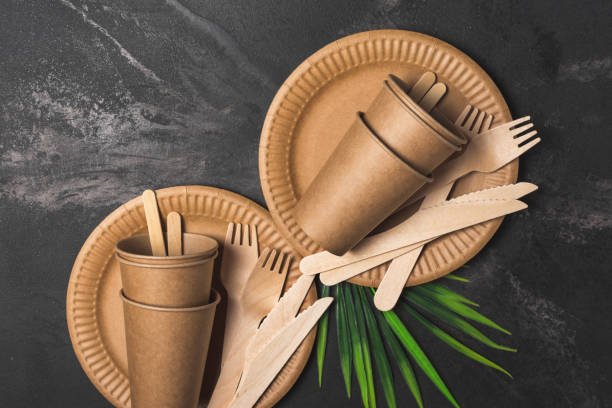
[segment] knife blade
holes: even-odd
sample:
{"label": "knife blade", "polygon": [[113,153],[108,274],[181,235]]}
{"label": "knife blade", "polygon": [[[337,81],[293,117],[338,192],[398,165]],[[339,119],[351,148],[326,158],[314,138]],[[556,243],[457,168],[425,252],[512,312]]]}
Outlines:
{"label": "knife blade", "polygon": [[[427,227],[428,223],[439,223],[444,220],[448,222],[457,221],[445,214],[451,204],[468,204],[476,201],[502,199],[516,199],[536,190],[537,186],[530,183],[517,183],[470,193],[417,212],[403,222],[388,230],[364,239],[352,250],[342,256],[337,256],[324,251],[303,258],[300,264],[300,269],[303,274],[317,274],[349,263],[356,254],[366,255],[372,246],[372,241],[381,240],[388,236],[395,235],[398,240],[398,244],[394,249],[437,237],[444,234],[431,234]],[[442,233],[447,233],[454,230],[447,231]],[[401,246],[399,242],[405,243]]]}
{"label": "knife blade", "polygon": [[287,362],[333,301],[333,297],[326,297],[318,300],[311,306],[296,317],[279,332],[262,350],[245,369],[240,384],[232,401],[229,406],[233,408],[252,408]]}
{"label": "knife blade", "polygon": [[526,182],[518,182],[518,183],[503,185],[464,194],[460,196],[429,206],[422,207],[423,209],[428,208],[455,203],[461,203],[479,200],[500,200],[519,199],[537,190],[538,186],[532,183]]}
{"label": "knife blade", "polygon": [[[382,263],[409,251],[402,252],[399,248],[406,247],[411,250],[439,236],[477,224],[527,208],[526,204],[517,200],[494,200],[488,201],[457,203],[442,207],[446,210],[444,214],[450,218],[443,220],[435,220],[429,219],[425,231],[422,225],[417,225],[416,233],[409,234],[411,231],[399,231],[395,234],[373,239],[367,243],[368,245],[352,251],[341,257],[332,258],[328,256],[318,259],[318,264],[306,265],[311,269],[307,271],[317,270],[321,273],[320,278],[322,282],[328,285],[343,281],[351,277],[366,271],[363,265],[371,265],[373,260],[367,260],[374,256],[383,255],[375,260]],[[360,261],[366,261],[365,264],[359,264]]]}
{"label": "knife blade", "polygon": [[281,329],[295,318],[314,280],[314,276],[301,275],[289,289],[283,295],[264,320],[246,349],[245,354],[245,367],[250,362]]}

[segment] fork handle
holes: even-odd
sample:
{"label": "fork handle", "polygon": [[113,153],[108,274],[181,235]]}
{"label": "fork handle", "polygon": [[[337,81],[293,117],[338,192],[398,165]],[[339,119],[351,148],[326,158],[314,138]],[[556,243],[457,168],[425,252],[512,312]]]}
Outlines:
{"label": "fork handle", "polygon": [[225,331],[221,369],[219,377],[208,405],[209,408],[226,408],[231,401],[235,393],[239,383],[245,360],[245,352],[249,341],[257,330],[257,326],[250,327],[252,320],[245,317],[245,311],[236,303],[232,304],[228,304],[228,316],[232,316]]}
{"label": "fork handle", "polygon": [[468,149],[463,155],[455,159],[445,163],[436,169],[433,175],[433,182],[425,185],[400,207],[396,211],[396,212],[416,202],[420,199],[429,195],[433,192],[453,182],[471,172],[469,165],[471,162],[466,155],[470,153]]}
{"label": "fork handle", "polygon": [[[423,245],[392,260],[375,293],[374,299],[374,303],[377,308],[382,311],[387,311],[393,309],[397,303],[406,284],[415,266],[424,247]],[[450,183],[432,191],[421,203],[421,208],[425,208],[439,203],[445,201],[454,184]]]}

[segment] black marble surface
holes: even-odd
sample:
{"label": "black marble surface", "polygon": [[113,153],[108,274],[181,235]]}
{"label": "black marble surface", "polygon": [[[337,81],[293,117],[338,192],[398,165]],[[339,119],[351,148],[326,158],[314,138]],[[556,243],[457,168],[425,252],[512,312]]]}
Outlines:
{"label": "black marble surface", "polygon": [[[516,354],[486,351],[515,375],[513,381],[473,363],[416,329],[416,335],[460,402],[467,407],[612,407],[612,323],[611,210],[612,3],[608,1],[338,1],[64,0],[26,1],[4,0],[0,8],[0,407],[105,407],[110,406],[88,381],[72,352],[65,321],[65,291],[74,257],[87,236],[109,211],[147,188],[186,184],[214,185],[233,190],[263,204],[257,169],[258,135],[269,103],[283,80],[304,58],[328,42],[351,33],[378,28],[401,28],[432,34],[464,50],[489,72],[507,98],[514,116],[531,114],[545,141],[521,160],[521,179],[538,183],[541,191],[528,198],[529,211],[509,217],[493,240],[470,264],[464,274],[473,280],[461,290],[482,305],[481,310],[514,332],[509,342],[520,349]],[[360,406],[356,387],[351,400],[345,398],[332,336],[322,391],[316,387],[316,365],[312,359],[300,379],[279,407]],[[427,408],[448,405],[424,376],[419,376]],[[409,390],[397,376],[398,399],[401,406],[414,406]]]}

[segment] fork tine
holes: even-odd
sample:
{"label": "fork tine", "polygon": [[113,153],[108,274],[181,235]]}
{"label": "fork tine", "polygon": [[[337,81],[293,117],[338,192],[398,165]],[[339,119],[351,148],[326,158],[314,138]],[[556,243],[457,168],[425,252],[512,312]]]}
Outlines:
{"label": "fork tine", "polygon": [[[280,259],[277,263],[278,265],[279,266],[275,267],[275,272],[277,272],[279,281],[280,280],[285,281],[293,261],[293,257],[289,254],[283,254],[282,261],[282,263]],[[284,286],[284,282],[283,285],[281,286]],[[281,292],[282,294],[282,289]]]}
{"label": "fork tine", "polygon": [[521,155],[530,149],[541,141],[541,137],[540,139],[539,137],[535,139],[522,146],[520,146],[518,150],[518,154]]}
{"label": "fork tine", "polygon": [[231,245],[233,244],[233,240],[235,229],[235,224],[232,222],[231,221],[228,225],[226,233],[225,241],[225,245]]}
{"label": "fork tine", "polygon": [[250,246],[257,246],[258,244],[257,228],[256,225],[252,224],[249,224],[250,228]]}
{"label": "fork tine", "polygon": [[286,278],[291,264],[292,258],[289,254],[279,253],[278,259],[272,271],[274,275],[272,279],[274,279],[274,282],[278,283],[278,298],[282,295],[284,287],[286,283]]}
{"label": "fork tine", "polygon": [[281,270],[280,274],[288,274],[288,273],[292,266],[294,261],[294,257],[293,256],[288,254],[285,261],[283,270]]}
{"label": "fork tine", "polygon": [[501,126],[506,126],[509,128],[514,128],[528,121],[530,121],[531,117],[529,116],[526,116],[522,117],[507,123]]}
{"label": "fork tine", "polygon": [[289,255],[285,253],[280,253],[277,261],[275,265],[274,266],[273,272],[278,273],[280,274],[285,267],[286,269],[286,265],[289,261]]}
{"label": "fork tine", "polygon": [[271,250],[270,249],[266,247],[262,252],[259,258],[258,257],[257,265],[263,269],[270,255]]}
{"label": "fork tine", "polygon": [[279,272],[284,260],[284,253],[280,252],[279,251],[277,259],[273,266],[273,267],[270,268],[270,271],[276,274]]}
{"label": "fork tine", "polygon": [[473,106],[468,104],[464,109],[457,119],[455,120],[455,124],[461,127],[463,126],[468,115],[471,111]]}
{"label": "fork tine", "polygon": [[472,131],[476,133],[480,133],[483,122],[486,115],[487,114],[483,111],[481,111],[477,117],[475,123],[472,128]]}
{"label": "fork tine", "polygon": [[241,237],[241,241],[242,245],[249,246],[250,246],[250,224],[243,224],[242,226]]}
{"label": "fork tine", "polygon": [[492,115],[488,115],[487,113],[485,120],[483,124],[482,129],[483,132],[489,130],[491,127],[494,119]]}
{"label": "fork tine", "polygon": [[537,129],[514,139],[514,140],[518,146],[530,139],[538,133]]}
{"label": "fork tine", "polygon": [[530,122],[530,123],[527,124],[513,129],[511,130],[510,135],[513,137],[511,138],[515,138],[530,129],[533,128],[534,124]]}
{"label": "fork tine", "polygon": [[233,243],[237,245],[241,245],[242,244],[241,240],[242,236],[242,227],[243,227],[241,223],[236,223],[235,226],[235,232],[234,236]]}
{"label": "fork tine", "polygon": [[510,122],[504,123],[491,129],[492,131],[497,129],[504,130],[508,130],[518,126],[530,120],[530,116],[527,116],[514,120]]}
{"label": "fork tine", "polygon": [[480,111],[476,108],[473,108],[472,112],[471,113],[467,119],[463,127],[469,131],[471,131],[474,125],[475,120],[478,115]]}
{"label": "fork tine", "polygon": [[268,270],[272,270],[276,260],[277,256],[278,255],[276,250],[271,250],[269,254],[269,256],[264,263],[263,267]]}

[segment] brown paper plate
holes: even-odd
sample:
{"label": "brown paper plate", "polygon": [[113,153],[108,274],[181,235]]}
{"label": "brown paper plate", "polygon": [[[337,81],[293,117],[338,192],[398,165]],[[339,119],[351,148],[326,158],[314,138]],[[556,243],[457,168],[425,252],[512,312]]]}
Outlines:
{"label": "brown paper plate", "polygon": [[[122,305],[118,294],[121,286],[119,265],[114,255],[115,244],[120,240],[146,231],[146,222],[141,198],[138,197],[121,206],[104,219],[91,234],[77,256],[70,278],[67,295],[67,321],[73,348],[82,367],[97,389],[116,407],[130,407],[130,393],[127,372],[127,360]],[[182,186],[163,189],[156,191],[160,209],[164,217],[171,211],[177,211],[182,214],[186,232],[204,234],[214,237],[222,246],[228,222],[249,223],[257,226],[260,249],[266,246],[291,253],[293,249],[277,230],[267,211],[253,202],[237,194],[216,188],[199,186]],[[315,338],[314,330],[296,352],[273,383],[259,401],[257,407],[271,407],[287,393],[301,373],[309,357]],[[211,342],[200,406],[204,406],[210,395],[218,374],[218,362],[210,356],[220,356],[225,309],[222,305],[218,309]],[[285,286],[290,287],[300,274],[295,261]],[[314,287],[306,298],[305,305],[310,305],[317,299]]]}
{"label": "brown paper plate", "polygon": [[[491,79],[474,61],[457,49],[442,41],[426,35],[402,30],[380,30],[359,33],[337,40],[318,51],[301,64],[289,77],[275,96],[264,121],[259,152],[259,167],[263,193],[272,216],[280,231],[301,255],[308,255],[322,250],[298,227],[293,216],[293,208],[352,123],[356,111],[365,111],[380,89],[387,74],[394,74],[408,83],[414,83],[424,71],[434,71],[448,87],[448,93],[437,108],[447,117],[454,121],[468,103],[495,116],[495,125],[509,121],[511,116],[505,100]],[[497,230],[503,219],[496,219],[441,237],[426,246],[407,284],[416,285],[436,279],[460,267],[481,250]],[[518,174],[518,159],[492,174],[470,174],[457,182],[452,195],[456,196],[467,192],[515,182]],[[377,287],[388,265],[384,264],[352,279],[353,283]]]}

